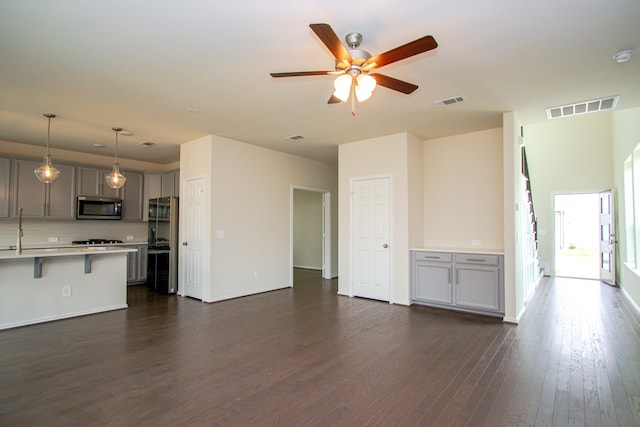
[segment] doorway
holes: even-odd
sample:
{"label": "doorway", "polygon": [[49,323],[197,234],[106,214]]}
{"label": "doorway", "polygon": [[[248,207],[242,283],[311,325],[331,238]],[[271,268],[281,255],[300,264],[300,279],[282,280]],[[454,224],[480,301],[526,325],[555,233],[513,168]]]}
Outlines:
{"label": "doorway", "polygon": [[555,231],[555,243],[554,247],[555,257],[555,276],[600,280],[600,268],[598,255],[599,251],[599,224],[600,200],[599,193],[581,193],[579,194],[555,194],[554,199]]}
{"label": "doorway", "polygon": [[294,268],[299,268],[311,270],[320,270],[324,279],[331,279],[331,227],[330,220],[331,216],[330,203],[331,196],[328,190],[291,186],[291,240],[290,244],[291,252],[290,258],[291,272],[290,282],[293,286],[293,274]]}

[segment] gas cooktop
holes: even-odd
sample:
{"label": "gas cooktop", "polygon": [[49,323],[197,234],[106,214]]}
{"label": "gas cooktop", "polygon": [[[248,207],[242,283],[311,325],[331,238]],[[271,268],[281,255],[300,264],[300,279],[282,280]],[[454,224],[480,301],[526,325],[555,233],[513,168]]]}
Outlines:
{"label": "gas cooktop", "polygon": [[90,245],[97,244],[115,244],[124,243],[120,240],[112,239],[89,239],[85,240],[76,240],[72,241],[72,244]]}

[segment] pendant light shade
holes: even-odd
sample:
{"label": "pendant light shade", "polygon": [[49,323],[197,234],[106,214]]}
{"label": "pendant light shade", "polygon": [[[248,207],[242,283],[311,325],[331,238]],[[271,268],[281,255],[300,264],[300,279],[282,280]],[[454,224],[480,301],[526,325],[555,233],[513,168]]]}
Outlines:
{"label": "pendant light shade", "polygon": [[107,183],[111,188],[118,189],[125,185],[126,177],[121,173],[119,169],[118,156],[118,134],[123,128],[113,127],[112,129],[115,133],[115,158],[113,166],[112,172],[105,177]]}
{"label": "pendant light shade", "polygon": [[49,153],[50,133],[50,129],[51,119],[56,117],[56,115],[51,113],[46,113],[42,114],[48,119],[48,127],[47,138],[46,155],[45,153],[43,164],[39,167],[34,170],[36,177],[42,182],[47,184],[52,182],[56,180],[60,173],[51,163],[51,157]]}

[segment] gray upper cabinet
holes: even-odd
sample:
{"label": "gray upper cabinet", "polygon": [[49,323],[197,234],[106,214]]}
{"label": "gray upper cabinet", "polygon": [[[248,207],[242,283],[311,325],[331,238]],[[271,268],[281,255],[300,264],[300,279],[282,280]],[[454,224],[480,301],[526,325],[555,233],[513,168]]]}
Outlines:
{"label": "gray upper cabinet", "polygon": [[180,175],[179,170],[174,171],[162,173],[161,178],[161,197],[179,196],[179,177]]}
{"label": "gray upper cabinet", "polygon": [[8,158],[0,158],[0,218],[8,218],[10,213],[9,208],[10,180],[11,164],[11,160]]}
{"label": "gray upper cabinet", "polygon": [[75,167],[69,165],[53,164],[60,172],[60,176],[53,182],[49,184],[40,183],[33,171],[40,166],[41,162],[25,160],[15,160],[13,171],[13,215],[18,216],[19,208],[23,208],[23,217],[74,219],[75,201],[74,187],[75,183]]}
{"label": "gray upper cabinet", "polygon": [[106,177],[111,171],[97,168],[79,167],[78,170],[77,191],[77,195],[88,196],[120,197],[121,197],[119,189],[113,189],[106,184]]}
{"label": "gray upper cabinet", "polygon": [[134,172],[124,172],[127,180],[121,190],[122,194],[123,208],[123,220],[137,220],[139,221],[143,219],[143,207],[144,177],[142,173]]}
{"label": "gray upper cabinet", "polygon": [[144,197],[143,218],[146,222],[148,218],[148,200],[153,198],[175,196],[179,196],[180,184],[180,170],[175,170],[173,171],[160,173],[160,172],[144,173]]}
{"label": "gray upper cabinet", "polygon": [[68,165],[55,165],[60,172],[59,177],[53,182],[47,185],[45,200],[45,215],[47,218],[70,219],[75,219],[75,194],[74,190],[75,186],[75,167]]}

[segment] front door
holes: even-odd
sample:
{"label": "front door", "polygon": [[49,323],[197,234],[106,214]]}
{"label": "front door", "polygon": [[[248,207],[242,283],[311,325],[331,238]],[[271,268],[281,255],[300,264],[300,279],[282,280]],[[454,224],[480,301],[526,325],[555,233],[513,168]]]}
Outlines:
{"label": "front door", "polygon": [[613,195],[611,189],[600,193],[600,211],[599,218],[600,233],[599,252],[600,274],[600,280],[612,286],[615,286],[615,266],[616,262],[615,251],[615,223],[613,203]]}
{"label": "front door", "polygon": [[204,223],[205,191],[203,178],[185,179],[181,199],[182,210],[181,221],[181,236],[180,267],[181,275],[180,294],[202,300],[204,296],[203,286],[204,270],[203,254],[204,244]]}
{"label": "front door", "polygon": [[351,222],[352,238],[352,289],[353,295],[372,299],[390,301],[390,251],[389,247],[390,235],[390,178],[384,178],[362,179],[352,181],[352,218]]}

